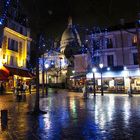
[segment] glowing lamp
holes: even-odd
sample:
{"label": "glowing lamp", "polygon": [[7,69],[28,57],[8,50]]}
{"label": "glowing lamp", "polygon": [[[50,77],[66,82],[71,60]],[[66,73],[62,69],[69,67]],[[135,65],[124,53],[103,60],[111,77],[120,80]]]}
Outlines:
{"label": "glowing lamp", "polygon": [[94,72],[96,72],[96,68],[92,68],[92,72],[96,73]]}
{"label": "glowing lamp", "polygon": [[100,66],[98,67],[103,68],[103,64],[102,63],[98,65]]}
{"label": "glowing lamp", "polygon": [[45,65],[46,70],[47,69],[49,68],[49,64],[47,62]]}
{"label": "glowing lamp", "polygon": [[107,71],[110,71],[110,67],[109,68],[108,66]]}

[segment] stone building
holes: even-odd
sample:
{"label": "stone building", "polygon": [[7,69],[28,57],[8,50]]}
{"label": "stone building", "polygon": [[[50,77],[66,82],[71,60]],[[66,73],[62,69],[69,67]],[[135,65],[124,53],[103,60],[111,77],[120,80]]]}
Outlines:
{"label": "stone building", "polygon": [[27,68],[27,63],[30,59],[30,45],[31,41],[30,34],[30,29],[29,29],[26,16],[23,15],[21,9],[17,9],[16,0],[13,4],[14,0],[11,4],[10,8],[8,9],[7,18],[5,19],[3,28],[2,32],[2,44],[0,50],[0,67],[1,65],[0,72],[0,80],[3,82],[5,82],[8,89],[13,89],[13,87],[16,87],[17,83],[23,81],[28,81],[28,79],[32,78],[32,75]]}
{"label": "stone building", "polygon": [[[90,83],[89,85],[93,86],[93,79],[92,81],[93,76],[92,67],[96,68],[95,76],[96,80],[96,84],[97,90],[101,85],[101,72],[102,70],[103,84],[104,88],[112,92],[123,92],[128,88],[131,86],[134,92],[138,92],[140,89],[140,72],[138,60],[139,55],[138,51],[137,42],[137,36],[136,29],[134,25],[135,24],[126,24],[123,28],[117,27],[117,26],[101,32],[99,33],[87,35],[86,40],[87,41],[85,41],[89,51],[93,51],[93,53],[87,53],[90,57],[90,59],[92,63],[90,65],[90,69],[85,69],[86,80]],[[102,69],[98,66],[101,62],[103,64],[103,68]]]}

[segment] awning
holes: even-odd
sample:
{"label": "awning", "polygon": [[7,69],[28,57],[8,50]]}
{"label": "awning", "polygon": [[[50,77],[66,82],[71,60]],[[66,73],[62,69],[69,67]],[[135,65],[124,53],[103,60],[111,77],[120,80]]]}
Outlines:
{"label": "awning", "polygon": [[12,67],[5,66],[9,71],[11,76],[16,75],[23,77],[26,77],[33,78],[35,75],[27,70],[23,69],[16,68]]}
{"label": "awning", "polygon": [[8,72],[3,70],[4,69],[0,69],[0,80],[8,80],[9,73]]}
{"label": "awning", "polygon": [[70,77],[72,79],[73,79],[86,78],[86,73],[80,73],[76,74]]}

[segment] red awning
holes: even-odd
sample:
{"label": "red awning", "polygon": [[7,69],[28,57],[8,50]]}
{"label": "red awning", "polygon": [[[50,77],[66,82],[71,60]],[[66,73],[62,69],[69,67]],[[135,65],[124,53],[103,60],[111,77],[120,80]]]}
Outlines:
{"label": "red awning", "polygon": [[1,69],[0,72],[0,80],[8,80],[9,75],[10,74],[5,71]]}
{"label": "red awning", "polygon": [[12,67],[5,66],[9,71],[11,76],[12,75],[17,75],[22,77],[26,77],[33,78],[34,76],[34,74],[33,74],[27,70],[23,69],[16,68]]}

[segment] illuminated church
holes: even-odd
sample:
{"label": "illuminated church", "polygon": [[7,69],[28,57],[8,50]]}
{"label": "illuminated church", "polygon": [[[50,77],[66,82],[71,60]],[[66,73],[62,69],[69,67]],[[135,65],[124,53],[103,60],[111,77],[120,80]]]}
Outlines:
{"label": "illuminated church", "polygon": [[[75,54],[79,53],[80,48],[81,46],[81,42],[80,37],[75,27],[72,23],[72,18],[70,17],[69,16],[67,28],[64,31],[61,38],[60,42],[60,46],[59,50],[61,51],[54,51],[50,50],[50,51],[44,54],[45,60],[45,66],[47,66],[47,68],[45,68],[45,72],[47,76],[45,76],[45,83],[50,83],[54,84],[59,83],[65,83],[65,85],[67,84],[69,79],[68,77],[70,76],[69,74],[73,69],[74,65],[73,60]],[[42,83],[42,71],[40,71],[40,83]],[[40,67],[44,66],[43,65],[42,62],[42,58],[40,61]],[[41,69],[43,68],[39,68]]]}

